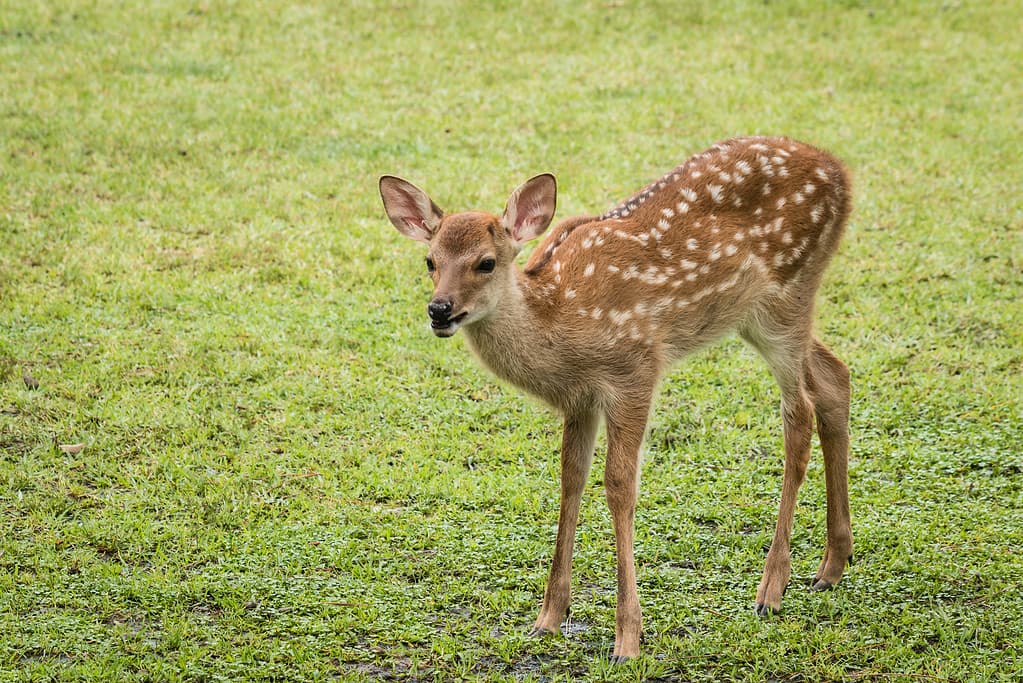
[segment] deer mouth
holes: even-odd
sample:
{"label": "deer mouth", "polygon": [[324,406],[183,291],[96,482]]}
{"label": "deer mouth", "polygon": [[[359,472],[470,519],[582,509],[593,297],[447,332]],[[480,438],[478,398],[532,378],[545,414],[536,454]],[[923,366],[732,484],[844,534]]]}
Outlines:
{"label": "deer mouth", "polygon": [[431,328],[435,335],[442,337],[448,337],[453,335],[457,330],[462,322],[467,316],[469,312],[464,312],[460,314],[444,320],[431,319],[430,324]]}

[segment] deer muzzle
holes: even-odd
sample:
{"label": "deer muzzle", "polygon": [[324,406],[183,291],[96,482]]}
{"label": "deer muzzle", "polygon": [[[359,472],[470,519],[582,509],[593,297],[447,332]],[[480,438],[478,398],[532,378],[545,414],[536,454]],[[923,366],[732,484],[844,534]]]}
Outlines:
{"label": "deer muzzle", "polygon": [[432,331],[438,336],[445,337],[453,335],[466,316],[467,311],[455,316],[451,315],[453,308],[452,302],[448,299],[436,298],[429,303],[428,308],[428,314],[430,318]]}

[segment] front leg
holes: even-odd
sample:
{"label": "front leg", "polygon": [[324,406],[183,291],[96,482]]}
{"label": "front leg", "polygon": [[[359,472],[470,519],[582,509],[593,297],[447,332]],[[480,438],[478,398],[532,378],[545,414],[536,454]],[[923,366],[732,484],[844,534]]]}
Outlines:
{"label": "front leg", "polygon": [[558,529],[549,577],[540,613],[530,634],[534,636],[550,633],[557,633],[568,609],[570,600],[572,555],[582,493],[592,460],[598,421],[597,411],[585,410],[565,417],[561,456],[561,496]]}
{"label": "front leg", "polygon": [[616,631],[612,661],[620,662],[639,654],[642,623],[636,578],[633,543],[635,506],[638,493],[640,450],[644,436],[650,407],[652,390],[629,400],[623,400],[607,412],[608,450],[604,483],[616,540],[617,580]]}

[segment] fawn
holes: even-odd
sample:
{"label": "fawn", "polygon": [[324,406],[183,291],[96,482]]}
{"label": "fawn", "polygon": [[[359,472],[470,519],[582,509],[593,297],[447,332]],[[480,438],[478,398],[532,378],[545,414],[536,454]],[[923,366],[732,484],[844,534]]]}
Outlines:
{"label": "fawn", "polygon": [[563,416],[560,514],[550,574],[533,635],[557,632],[569,608],[572,554],[582,491],[592,460],[599,420],[605,420],[608,441],[604,485],[616,540],[617,600],[613,662],[624,661],[640,652],[641,622],[633,550],[633,527],[639,477],[640,450],[657,384],[670,363],[734,330],[766,360],[780,388],[785,458],[779,515],[753,609],[762,617],[778,610],[790,577],[790,537],[797,494],[808,464],[814,416],[824,456],[827,499],[827,543],[812,589],[825,590],[838,583],[852,554],[847,475],[850,386],[848,369],[811,331],[815,293],[842,234],[850,209],[850,182],[843,163],[817,148],[783,137],[743,137],[715,144],[600,216],[564,218],[535,250],[521,272],[513,262],[522,246],[545,232],[556,210],[556,180],[550,173],[536,176],[514,190],[501,217],[480,211],[445,215],[422,190],[392,175],[380,178],[380,191],[388,218],[401,233],[430,247],[425,262],[435,287],[427,312],[434,335],[447,338],[463,327],[471,349],[493,373],[546,401]]}

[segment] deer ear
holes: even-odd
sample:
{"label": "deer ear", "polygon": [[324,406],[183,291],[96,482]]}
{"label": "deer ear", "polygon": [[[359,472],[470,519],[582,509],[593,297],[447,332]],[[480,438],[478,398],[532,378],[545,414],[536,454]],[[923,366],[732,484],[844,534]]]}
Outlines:
{"label": "deer ear", "polygon": [[440,224],[443,213],[425,192],[411,183],[397,177],[385,175],[380,178],[379,187],[385,210],[391,222],[403,235],[420,242],[429,243]]}
{"label": "deer ear", "polygon": [[501,220],[502,224],[508,231],[516,245],[520,246],[542,234],[549,225],[555,213],[557,188],[555,176],[549,174],[543,174],[534,177],[519,186],[511,195]]}

